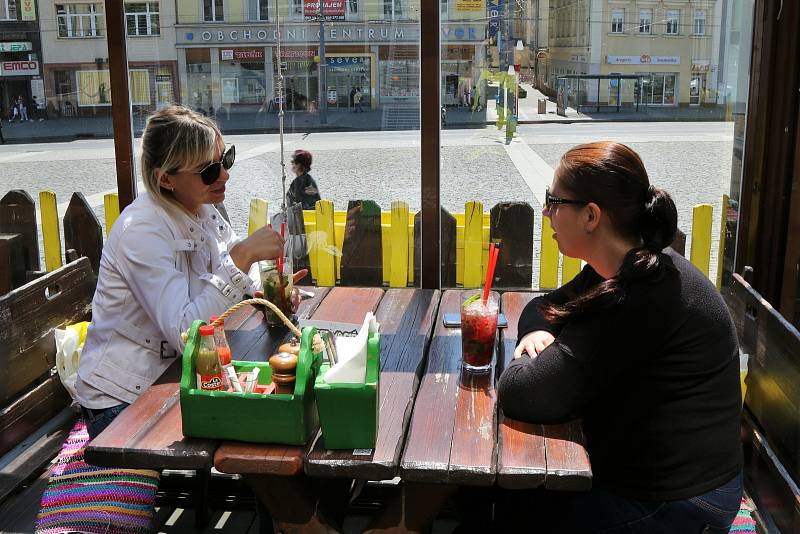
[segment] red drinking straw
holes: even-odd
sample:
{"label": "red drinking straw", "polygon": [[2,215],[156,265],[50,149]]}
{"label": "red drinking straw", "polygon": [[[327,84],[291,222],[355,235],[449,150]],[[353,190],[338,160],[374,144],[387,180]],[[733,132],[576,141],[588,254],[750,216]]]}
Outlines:
{"label": "red drinking straw", "polygon": [[489,293],[491,286],[496,263],[499,251],[499,248],[495,247],[494,243],[490,243],[488,266],[487,267],[487,275],[484,288],[483,297],[483,305],[487,304]]}
{"label": "red drinking straw", "polygon": [[[277,259],[277,269],[280,277],[283,273],[283,256],[281,252]],[[285,222],[281,222],[280,233],[282,239],[284,239],[285,231]]]}

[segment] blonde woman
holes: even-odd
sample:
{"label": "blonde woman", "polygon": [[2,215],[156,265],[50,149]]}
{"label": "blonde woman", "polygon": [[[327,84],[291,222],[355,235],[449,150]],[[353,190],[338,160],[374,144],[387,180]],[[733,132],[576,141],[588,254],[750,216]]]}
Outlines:
{"label": "blonde woman", "polygon": [[197,319],[220,313],[258,290],[257,261],[277,257],[283,250],[282,238],[270,228],[263,228],[241,241],[213,205],[223,201],[235,155],[235,146],[226,147],[220,131],[213,121],[187,108],[174,106],[155,113],[148,120],[142,138],[141,168],[146,191],[124,210],[113,227],[104,248],[92,308],[92,320],[82,354],[76,387],[90,436],[94,438],[127,406],[138,398],[180,354],[182,347],[181,334]]}

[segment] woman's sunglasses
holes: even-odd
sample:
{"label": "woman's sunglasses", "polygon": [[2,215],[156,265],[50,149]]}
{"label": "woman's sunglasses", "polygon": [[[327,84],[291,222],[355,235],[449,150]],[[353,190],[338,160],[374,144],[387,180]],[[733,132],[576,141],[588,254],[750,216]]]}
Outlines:
{"label": "woman's sunglasses", "polygon": [[235,159],[235,145],[231,145],[223,154],[219,161],[216,161],[209,164],[197,173],[201,175],[201,179],[205,185],[212,185],[219,177],[221,170],[223,167],[227,170],[233,166]]}
{"label": "woman's sunglasses", "polygon": [[549,207],[554,205],[563,204],[567,204],[584,205],[588,204],[588,201],[566,199],[558,197],[551,195],[549,188],[546,188],[545,203],[545,207]]}

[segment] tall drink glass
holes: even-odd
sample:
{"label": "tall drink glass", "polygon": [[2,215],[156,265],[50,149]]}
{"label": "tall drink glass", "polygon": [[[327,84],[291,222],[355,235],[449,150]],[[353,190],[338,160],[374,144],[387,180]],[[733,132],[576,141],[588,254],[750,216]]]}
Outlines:
{"label": "tall drink glass", "polygon": [[[292,278],[293,274],[292,257],[283,257],[282,261],[266,262],[261,262],[261,278],[265,299],[276,305],[287,318],[292,319],[293,312],[291,299],[293,287]],[[268,307],[266,310],[266,319],[269,326],[283,326],[284,324],[278,316]]]}
{"label": "tall drink glass", "polygon": [[472,372],[488,372],[491,366],[494,349],[499,309],[499,305],[496,295],[490,294],[485,305],[483,302],[480,290],[470,290],[462,292],[461,303],[461,330],[463,366],[465,370]]}

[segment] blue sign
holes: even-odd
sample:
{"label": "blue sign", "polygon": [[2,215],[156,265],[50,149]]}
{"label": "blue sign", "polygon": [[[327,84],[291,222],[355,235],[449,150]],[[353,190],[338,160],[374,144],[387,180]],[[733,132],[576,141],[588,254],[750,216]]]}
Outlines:
{"label": "blue sign", "polygon": [[489,22],[488,28],[489,38],[493,37],[499,32],[501,17],[503,12],[505,0],[487,0],[487,11]]}
{"label": "blue sign", "polygon": [[193,32],[186,32],[186,39],[189,41],[193,40]]}

